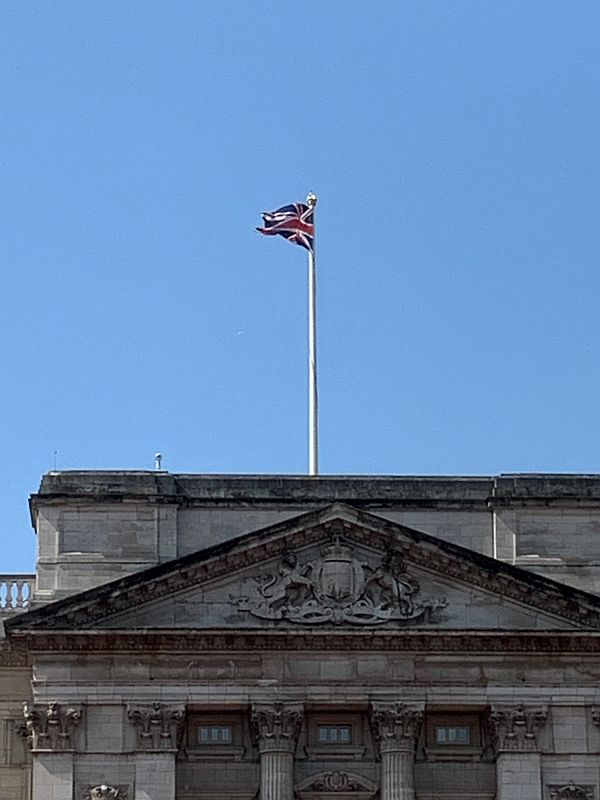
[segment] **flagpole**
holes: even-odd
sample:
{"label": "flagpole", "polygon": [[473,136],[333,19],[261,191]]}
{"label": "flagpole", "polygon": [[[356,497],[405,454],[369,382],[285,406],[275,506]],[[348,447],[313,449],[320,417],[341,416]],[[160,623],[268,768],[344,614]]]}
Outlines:
{"label": "flagpole", "polygon": [[[308,251],[308,345],[309,391],[308,395],[309,407],[308,419],[309,435],[309,475],[314,476],[318,475],[319,470],[318,461],[318,402],[317,379],[317,352],[316,323],[316,255],[315,251],[316,237],[314,235],[312,249]],[[316,195],[311,192],[307,197],[307,203],[313,210],[313,225],[314,223],[314,212],[317,201]]]}

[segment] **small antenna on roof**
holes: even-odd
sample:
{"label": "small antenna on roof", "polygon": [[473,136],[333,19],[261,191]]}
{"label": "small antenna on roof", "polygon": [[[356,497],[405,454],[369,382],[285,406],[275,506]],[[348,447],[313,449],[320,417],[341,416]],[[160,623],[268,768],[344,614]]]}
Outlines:
{"label": "small antenna on roof", "polygon": [[155,470],[157,471],[161,471],[162,469],[162,454],[160,453],[156,453],[154,459],[155,457]]}

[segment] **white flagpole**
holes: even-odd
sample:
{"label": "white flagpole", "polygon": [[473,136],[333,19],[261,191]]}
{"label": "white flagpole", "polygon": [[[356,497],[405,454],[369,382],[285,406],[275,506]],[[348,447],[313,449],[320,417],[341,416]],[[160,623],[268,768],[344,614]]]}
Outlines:
{"label": "white flagpole", "polygon": [[[316,329],[316,259],[315,252],[316,236],[313,236],[313,247],[308,252],[308,312],[309,386],[309,411],[308,415],[309,437],[309,475],[314,476],[318,475],[319,470],[318,463],[318,402],[317,379],[317,352]],[[317,202],[317,197],[311,192],[307,197],[307,203],[313,210],[313,224],[315,207]]]}

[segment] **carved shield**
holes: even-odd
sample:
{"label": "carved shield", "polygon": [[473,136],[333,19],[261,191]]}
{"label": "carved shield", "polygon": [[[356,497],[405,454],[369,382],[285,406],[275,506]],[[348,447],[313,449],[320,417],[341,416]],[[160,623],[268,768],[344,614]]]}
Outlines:
{"label": "carved shield", "polygon": [[351,551],[345,547],[334,547],[327,552],[322,559],[317,572],[316,581],[321,596],[337,602],[350,602],[357,598],[363,591],[364,583],[363,571],[358,561],[352,558]]}

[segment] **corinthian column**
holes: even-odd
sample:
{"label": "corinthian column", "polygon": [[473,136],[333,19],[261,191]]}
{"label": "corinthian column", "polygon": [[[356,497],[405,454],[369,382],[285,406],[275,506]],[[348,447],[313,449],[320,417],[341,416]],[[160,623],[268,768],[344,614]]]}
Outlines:
{"label": "corinthian column", "polygon": [[302,721],[303,709],[300,704],[287,705],[277,703],[270,705],[255,705],[252,710],[252,722],[260,757],[260,783],[259,800],[294,800],[294,754]]}
{"label": "corinthian column", "polygon": [[423,717],[422,707],[410,706],[400,703],[373,703],[370,710],[371,723],[375,738],[378,744],[381,761],[381,800],[415,800],[414,771],[415,748]]}

